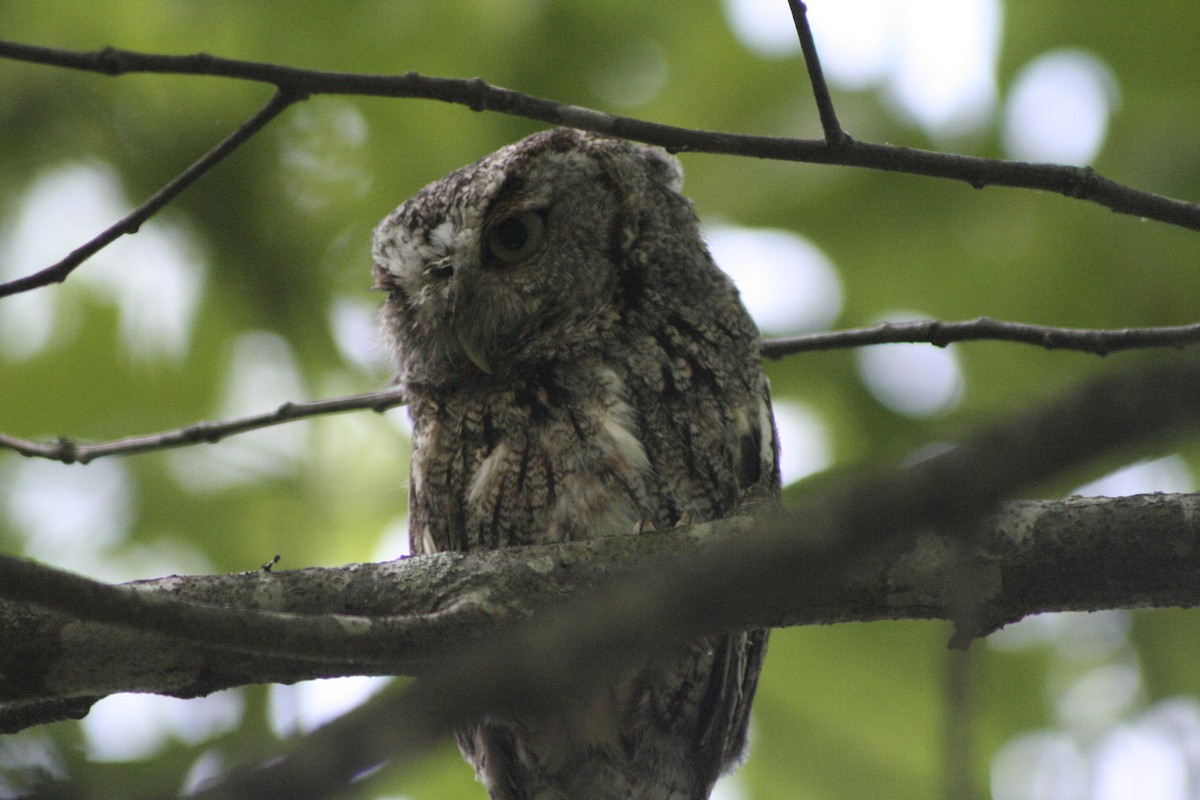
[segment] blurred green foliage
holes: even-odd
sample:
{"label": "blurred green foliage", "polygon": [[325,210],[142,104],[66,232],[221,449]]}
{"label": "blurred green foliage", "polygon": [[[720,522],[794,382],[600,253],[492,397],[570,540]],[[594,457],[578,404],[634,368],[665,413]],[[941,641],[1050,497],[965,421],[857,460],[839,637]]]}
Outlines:
{"label": "blurred green foliage", "polygon": [[[360,311],[369,306],[369,238],[376,220],[431,179],[538,128],[532,122],[426,101],[319,96],[293,108],[148,224],[185,230],[203,266],[203,289],[181,358],[132,356],[112,301],[83,287],[87,264],[65,284],[41,290],[57,313],[48,344],[28,357],[0,356],[0,429],[18,436],[108,439],[268,408],[282,396],[247,409],[229,403],[231,364],[250,334],[249,363],[280,346],[295,364],[300,400],[378,388],[389,380],[385,365],[346,356],[329,321],[338,302]],[[654,2],[352,0],[278,7],[241,0],[99,0],[53,3],[0,0],[1,36],[12,40],[82,50],[110,45],[161,53],[196,52],[330,70],[470,77],[550,98],[677,125],[774,135],[817,137],[820,131],[800,58],[764,59],[737,42],[718,3]],[[1107,327],[1193,323],[1200,286],[1200,236],[1051,195],[860,170],[684,154],[688,191],[703,218],[797,231],[821,247],[838,268],[846,296],[840,326],[867,324],[901,308],[948,320],[982,315],[1043,324]],[[132,508],[126,536],[98,554],[129,572],[150,547],[220,572],[253,569],[280,552],[280,569],[388,557],[380,541],[404,513],[407,446],[397,412],[330,417],[297,426],[296,442],[265,437],[242,452],[233,441],[187,455],[154,454],[124,459]],[[752,757],[736,779],[748,798],[928,798],[940,791],[945,625],[907,622],[777,631],[756,708]],[[11,237],[33,186],[64,164],[109,165],[131,209],[238,125],[269,97],[269,87],[211,78],[141,75],[115,78],[0,60],[0,236]],[[1119,84],[1120,104],[1094,166],[1103,174],[1139,188],[1192,199],[1200,182],[1194,111],[1198,102],[1200,6],[1159,0],[1137,4],[1006,2],[997,79],[1001,102],[1020,67],[1048,49],[1082,47],[1105,61]],[[778,396],[806,403],[827,426],[836,467],[895,460],[924,442],[948,438],[975,423],[1034,402],[1094,371],[1155,356],[1122,353],[1107,360],[1007,344],[953,346],[964,377],[962,400],[952,412],[932,419],[906,418],[882,406],[862,384],[852,351],[797,356],[768,367]],[[985,787],[992,752],[1022,730],[1054,726],[1048,649],[1002,651],[976,645],[976,780]],[[265,691],[252,691],[241,727],[199,747],[174,743],[142,765],[86,763],[76,724],[51,726],[62,760],[96,794],[176,786],[204,747],[240,759],[277,750],[264,716]],[[1146,674],[1141,703],[1198,690],[1193,613],[1136,615],[1131,636]],[[834,92],[844,120],[855,138],[1003,157],[996,121],[975,136],[934,140],[893,114],[878,92]],[[384,776],[376,789],[419,799],[481,796],[468,769],[449,747],[411,774]],[[667,69],[662,89],[634,107],[614,107],[599,86],[634,43],[653,41]],[[95,234],[66,209],[45,231],[46,265]],[[19,553],[29,546],[11,511],[0,520],[0,549]],[[84,478],[96,467],[53,466],[48,474]],[[0,455],[0,479],[16,475],[24,462]],[[1181,442],[1163,444],[1162,453],[1190,450]],[[241,456],[219,468],[224,447]]]}

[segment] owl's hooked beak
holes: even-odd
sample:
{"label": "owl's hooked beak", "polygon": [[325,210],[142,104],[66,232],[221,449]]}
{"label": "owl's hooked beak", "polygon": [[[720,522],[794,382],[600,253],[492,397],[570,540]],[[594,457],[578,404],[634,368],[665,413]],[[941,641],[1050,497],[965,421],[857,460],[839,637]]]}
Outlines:
{"label": "owl's hooked beak", "polygon": [[460,325],[455,327],[455,333],[458,344],[470,361],[486,374],[491,374],[492,370],[490,364],[477,339],[471,336],[466,326]]}
{"label": "owl's hooked beak", "polygon": [[470,273],[464,276],[456,271],[451,290],[449,332],[457,349],[485,374],[491,375],[493,371],[490,355],[495,355],[494,308],[493,301],[484,298],[481,294],[477,283],[471,279]]}

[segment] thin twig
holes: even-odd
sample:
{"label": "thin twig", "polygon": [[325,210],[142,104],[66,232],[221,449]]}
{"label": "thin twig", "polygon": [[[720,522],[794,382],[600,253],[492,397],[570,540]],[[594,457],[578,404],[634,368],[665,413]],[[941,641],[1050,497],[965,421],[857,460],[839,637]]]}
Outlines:
{"label": "thin twig", "polygon": [[1110,329],[1085,329],[1045,326],[994,320],[986,316],[970,320],[946,322],[935,320],[883,323],[873,326],[766,340],[762,345],[763,356],[775,359],[802,352],[856,347],[892,343],[929,343],[941,348],[953,342],[985,340],[1007,341],[1030,344],[1048,349],[1060,349],[1084,352],[1103,356],[1120,350],[1165,347],[1181,348],[1200,342],[1200,324],[1153,327]]}
{"label": "thin twig", "polygon": [[841,127],[824,76],[814,38],[807,17],[806,5],[800,0],[787,0],[797,32],[826,141],[831,146],[837,146],[849,142],[850,138]]}
{"label": "thin twig", "polygon": [[307,402],[291,402],[282,404],[273,411],[216,422],[197,422],[178,429],[92,444],[81,444],[69,437],[60,437],[54,442],[37,442],[0,433],[0,447],[16,451],[22,455],[59,461],[67,464],[76,463],[85,464],[100,457],[135,454],[170,449],[204,443],[214,443],[232,435],[314,416],[366,409],[381,412],[406,403],[401,389],[393,388],[375,392]]}
{"label": "thin twig", "polygon": [[480,79],[452,79],[421,76],[413,72],[389,76],[308,70],[206,55],[167,56],[112,49],[85,52],[39,47],[0,40],[0,57],[111,75],[139,72],[188,75],[208,75],[268,83],[301,95],[331,94],[423,98],[594,131],[662,146],[673,152],[686,151],[867,168],[964,181],[976,188],[996,185],[1049,191],[1099,204],[1113,211],[1200,231],[1200,205],[1128,187],[1100,175],[1090,168],[1005,161],[848,140],[835,147],[825,141],[757,136],[688,129],[609,114],[493,86]]}
{"label": "thin twig", "polygon": [[[946,322],[935,320],[889,322],[867,327],[765,340],[762,344],[763,357],[778,359],[796,353],[896,343],[928,343],[942,348],[953,342],[989,340],[1023,343],[1047,348],[1079,351],[1103,356],[1120,350],[1164,347],[1181,348],[1200,342],[1200,323],[1180,326],[1109,329],[1078,329],[1009,322],[983,317],[972,320]],[[0,433],[0,449],[9,449],[29,457],[84,464],[102,457],[137,454],[220,441],[226,437],[314,416],[366,409],[381,412],[406,403],[402,390],[394,388],[381,391],[299,403],[286,403],[269,412],[215,422],[198,422],[176,429],[90,444],[81,444],[74,438],[62,436],[52,442],[40,442]]]}
{"label": "thin twig", "polygon": [[143,223],[207,172],[219,163],[293,103],[304,98],[303,94],[291,90],[279,89],[271,100],[241,126],[190,166],[160,189],[140,206],[58,262],[35,273],[0,284],[0,297],[6,296],[61,282],[75,269],[90,257],[122,236],[136,233]]}

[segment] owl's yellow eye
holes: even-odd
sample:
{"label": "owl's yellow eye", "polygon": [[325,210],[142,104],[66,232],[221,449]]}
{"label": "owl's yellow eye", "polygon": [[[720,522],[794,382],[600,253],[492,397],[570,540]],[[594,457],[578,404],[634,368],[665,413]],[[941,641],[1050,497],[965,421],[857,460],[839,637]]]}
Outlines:
{"label": "owl's yellow eye", "polygon": [[491,255],[503,262],[514,262],[529,256],[539,247],[544,237],[545,223],[542,215],[534,211],[525,211],[501,221],[491,227],[486,235],[486,244]]}

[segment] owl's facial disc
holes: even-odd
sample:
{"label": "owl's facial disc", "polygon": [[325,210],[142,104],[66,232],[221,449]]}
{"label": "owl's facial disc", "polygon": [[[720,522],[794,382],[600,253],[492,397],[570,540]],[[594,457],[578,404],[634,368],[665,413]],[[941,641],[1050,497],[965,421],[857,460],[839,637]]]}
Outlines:
{"label": "owl's facial disc", "polygon": [[[453,343],[468,360],[486,374],[493,374],[493,356],[501,339],[515,334],[510,325],[522,316],[522,310],[516,303],[506,302],[506,296],[511,295],[513,288],[504,275],[510,269],[518,269],[541,250],[547,231],[546,210],[527,208],[498,217],[485,228],[480,249],[474,257],[479,261],[454,270],[454,302],[451,325]],[[502,291],[496,280],[501,280],[508,291]]]}

